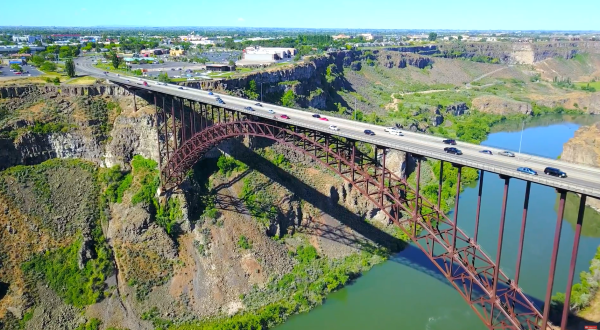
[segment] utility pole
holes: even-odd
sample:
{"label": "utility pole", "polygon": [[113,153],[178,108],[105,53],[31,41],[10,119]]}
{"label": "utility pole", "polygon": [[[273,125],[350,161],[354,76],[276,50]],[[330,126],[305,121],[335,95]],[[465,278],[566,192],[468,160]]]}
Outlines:
{"label": "utility pole", "polygon": [[521,156],[521,148],[522,144],[523,134],[525,122],[523,119],[522,128],[520,139],[519,150],[519,156]]}
{"label": "utility pole", "polygon": [[354,112],[354,120],[356,120],[357,106],[357,101],[355,96],[354,98],[355,103]]}

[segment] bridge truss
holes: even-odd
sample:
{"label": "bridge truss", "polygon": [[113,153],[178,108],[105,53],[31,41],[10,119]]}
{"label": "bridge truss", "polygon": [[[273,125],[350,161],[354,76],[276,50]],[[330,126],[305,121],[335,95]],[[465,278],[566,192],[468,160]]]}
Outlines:
{"label": "bridge truss", "polygon": [[[273,120],[244,112],[161,94],[154,94],[148,98],[156,109],[156,125],[160,155],[161,183],[163,188],[168,189],[181,183],[192,166],[208,152],[225,140],[242,136],[260,137],[273,140],[301,152],[335,173],[357,189],[377,207],[421,249],[470,306],[489,329],[552,329],[549,321],[550,303],[566,196],[567,191],[560,191],[559,208],[545,301],[537,304],[518,287],[531,183],[527,182],[515,276],[511,279],[500,268],[508,191],[510,177],[501,177],[504,181],[504,189],[497,252],[494,259],[487,255],[478,243],[478,234],[484,171],[480,171],[478,201],[474,234],[470,238],[458,226],[458,208],[460,199],[461,165],[441,163],[439,176],[438,197],[436,202],[429,201],[420,194],[421,163],[424,158],[416,154],[411,154],[416,160],[416,184],[412,185],[386,168],[387,149],[374,145],[375,156],[360,151],[356,141],[335,135],[335,131],[323,132]],[[440,208],[444,165],[457,167],[456,195],[452,220]],[[570,291],[572,285],[586,197],[582,195],[578,218],[561,328],[566,329]]]}

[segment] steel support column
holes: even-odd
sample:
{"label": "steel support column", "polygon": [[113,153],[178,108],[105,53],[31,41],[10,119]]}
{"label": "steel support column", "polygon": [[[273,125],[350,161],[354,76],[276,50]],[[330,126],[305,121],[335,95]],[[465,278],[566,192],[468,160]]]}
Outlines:
{"label": "steel support column", "polygon": [[181,144],[182,146],[184,144],[186,140],[185,123],[185,118],[184,103],[183,99],[180,99],[180,119],[181,131],[181,135],[182,139]]}
{"label": "steel support column", "polygon": [[571,256],[569,272],[565,297],[562,315],[561,324],[561,330],[565,330],[567,323],[568,319],[568,315],[570,308],[570,299],[577,257],[582,227],[583,218],[585,210],[586,195],[582,195],[580,199],[577,221],[575,234],[572,252]]}
{"label": "steel support column", "polygon": [[[452,226],[452,244],[450,252],[454,255],[456,252],[456,242],[458,214],[459,204],[460,193],[462,166],[458,164],[457,169],[457,179],[456,188],[457,186],[455,199],[454,212]],[[450,270],[448,276],[452,276],[453,270],[453,257],[450,262]]]}
{"label": "steel support column", "polygon": [[[497,297],[498,279],[499,278],[501,257],[503,243],[503,239],[505,223],[507,201],[509,188],[510,177],[506,177],[500,176],[505,180],[501,213],[499,232],[498,234],[497,253],[494,267],[493,280],[493,286],[491,300],[492,307]],[[492,309],[490,319],[494,319],[493,315],[494,313],[494,306]]]}
{"label": "steel support column", "polygon": [[548,280],[547,284],[547,288],[546,295],[544,302],[544,307],[542,323],[542,329],[546,329],[548,321],[553,286],[554,282],[554,278],[559,247],[562,224],[564,213],[564,209],[566,197],[566,190],[560,190],[560,198],[556,224],[554,241]]}
{"label": "steel support column", "polygon": [[[415,203],[413,215],[413,236],[416,236],[416,231],[417,225],[418,215],[420,212],[419,208],[420,186],[421,163],[421,159],[419,156],[417,159],[416,187],[415,190]],[[460,167],[459,169],[459,183],[460,181]]]}
{"label": "steel support column", "polygon": [[442,186],[443,184],[443,171],[444,161],[440,161],[439,181],[438,194],[437,208],[441,211],[440,207],[441,207]]}
{"label": "steel support column", "polygon": [[521,264],[524,239],[526,227],[526,223],[530,193],[531,186],[531,182],[527,181],[526,187],[524,204],[523,208],[521,228],[519,243],[515,274],[514,285],[515,288],[518,288],[518,283],[520,275],[520,270]]}
{"label": "steel support column", "polygon": [[479,226],[480,214],[481,206],[482,194],[484,178],[484,173],[486,173],[482,170],[481,169],[479,179],[478,196],[478,200],[476,214],[475,225],[473,239],[473,245],[477,245],[478,234]]}
{"label": "steel support column", "polygon": [[172,100],[172,107],[171,111],[172,117],[172,124],[173,130],[172,132],[175,146],[174,151],[178,149],[177,137],[176,122],[174,103],[175,105],[174,98]]}
{"label": "steel support column", "polygon": [[[159,159],[159,170],[163,169],[162,168],[162,158],[160,154],[161,153],[161,149],[160,144],[161,146],[160,139],[160,121],[157,103],[157,99],[156,94],[153,95],[154,100],[155,110],[156,121],[157,139],[157,143],[159,154],[158,161]],[[162,191],[163,186],[164,178],[162,178],[162,171],[161,174],[161,178],[160,187]]]}
{"label": "steel support column", "polygon": [[[380,202],[383,206],[384,200],[385,189],[384,191],[385,184],[386,163],[386,151],[384,147],[383,151],[382,160],[382,171],[381,175],[380,192]],[[418,188],[418,182],[417,184],[417,190]]]}

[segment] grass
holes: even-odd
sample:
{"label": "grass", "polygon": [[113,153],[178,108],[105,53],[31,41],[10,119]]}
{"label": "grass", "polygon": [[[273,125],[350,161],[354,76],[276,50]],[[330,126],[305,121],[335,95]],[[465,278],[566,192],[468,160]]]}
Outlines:
{"label": "grass", "polygon": [[576,87],[581,88],[591,87],[595,89],[596,91],[600,91],[600,81],[597,81],[593,82],[578,82],[574,83]]}
{"label": "grass", "polygon": [[85,76],[81,77],[79,77],[66,81],[66,84],[87,85],[91,85],[95,84],[97,79],[93,77]]}

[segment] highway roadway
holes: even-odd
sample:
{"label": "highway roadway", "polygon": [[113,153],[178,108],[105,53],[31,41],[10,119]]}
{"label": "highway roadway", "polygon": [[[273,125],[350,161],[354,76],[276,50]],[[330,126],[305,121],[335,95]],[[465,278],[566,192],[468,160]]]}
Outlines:
{"label": "highway roadway", "polygon": [[[498,154],[502,149],[494,148],[458,141],[456,147],[462,151],[462,156],[445,153],[443,148],[449,146],[442,143],[443,138],[416,132],[402,131],[403,136],[395,136],[384,131],[384,127],[330,116],[327,122],[314,118],[310,112],[264,103],[262,107],[255,105],[256,101],[231,96],[224,94],[218,94],[226,104],[219,104],[215,101],[217,93],[212,97],[207,91],[187,88],[181,89],[176,84],[158,85],[155,81],[147,80],[148,86],[143,86],[143,80],[139,78],[121,76],[111,73],[105,75],[103,71],[92,66],[90,61],[78,60],[77,68],[80,72],[109,80],[113,82],[194,100],[275,120],[322,131],[328,131],[333,134],[423,156],[509,176],[556,188],[560,188],[598,198],[600,199],[600,169],[532,155],[515,153],[517,157],[506,157]],[[559,178],[546,175],[542,172],[546,166],[558,168],[567,173],[568,178]],[[516,170],[521,166],[530,168],[538,172],[538,175],[529,175]],[[375,132],[374,137],[363,133],[367,128]],[[492,150],[493,156],[479,152],[484,149]],[[339,132],[328,129],[330,125],[338,126]],[[268,110],[273,110],[276,114],[276,120]],[[289,115],[289,119],[280,118],[282,114]],[[256,111],[244,110],[249,105]]]}

